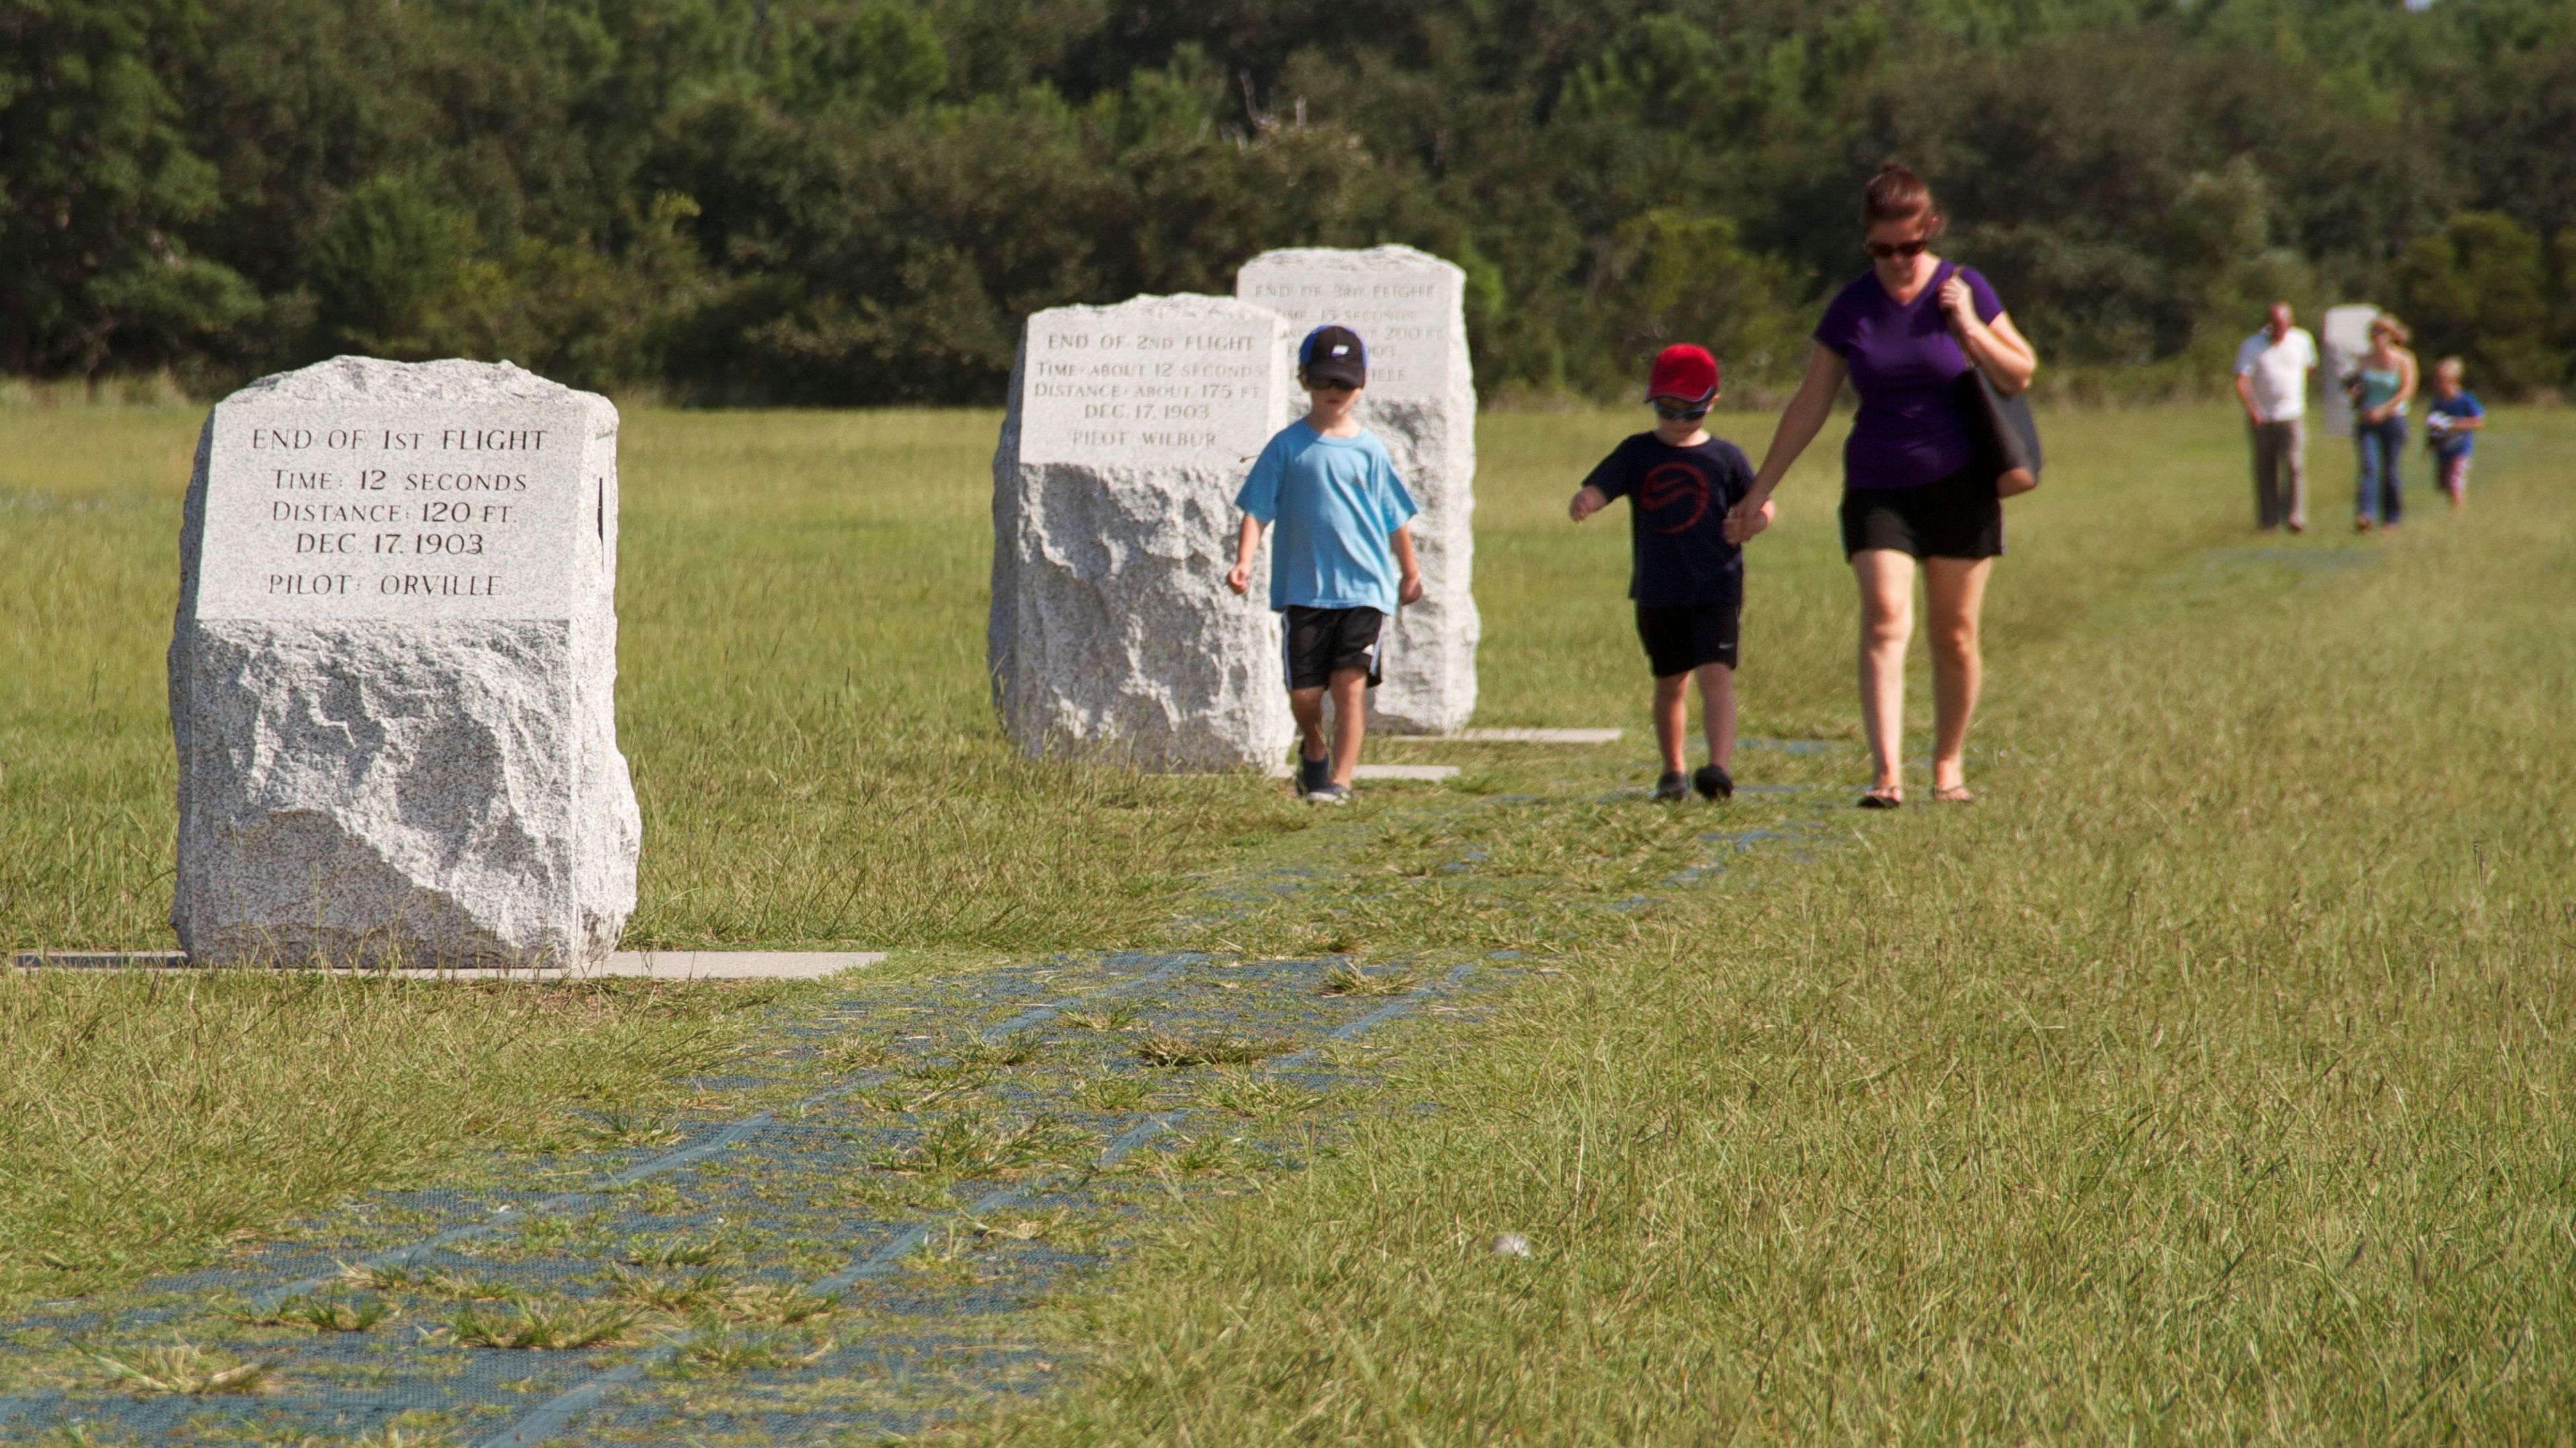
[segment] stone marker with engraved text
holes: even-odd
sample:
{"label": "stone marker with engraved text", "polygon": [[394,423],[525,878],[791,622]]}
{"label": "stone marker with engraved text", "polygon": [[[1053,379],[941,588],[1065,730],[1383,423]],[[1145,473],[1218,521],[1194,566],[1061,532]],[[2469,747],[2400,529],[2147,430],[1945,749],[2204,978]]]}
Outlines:
{"label": "stone marker with engraved text", "polygon": [[633,907],[640,821],[614,724],[617,412],[608,402],[507,365],[342,358],[254,383],[216,405],[203,432],[183,522],[181,599],[170,654],[170,698],[179,765],[178,869],[172,921],[192,961],[589,966],[610,954]]}
{"label": "stone marker with engraved text", "polygon": [[[1466,725],[1477,703],[1476,654],[1481,626],[1472,591],[1476,400],[1463,315],[1464,272],[1451,263],[1409,247],[1383,246],[1362,250],[1306,248],[1264,252],[1238,272],[1237,296],[1279,312],[1289,323],[1291,348],[1316,325],[1338,323],[1358,332],[1368,351],[1369,377],[1360,418],[1385,444],[1423,512],[1412,526],[1427,591],[1422,601],[1401,609],[1390,631],[1383,686],[1371,693],[1372,721],[1405,732],[1448,733]],[[1303,414],[1307,395],[1292,386],[1279,421]]]}
{"label": "stone marker with engraved text", "polygon": [[1286,377],[1283,322],[1273,312],[1228,298],[1183,295],[1040,311],[1027,321],[994,465],[995,550],[987,650],[997,708],[1012,742],[1028,753],[1108,751],[1160,771],[1268,766],[1282,757],[1295,730],[1286,705],[1278,624],[1260,595],[1236,597],[1223,584],[1233,553],[1235,491],[1277,423]]}

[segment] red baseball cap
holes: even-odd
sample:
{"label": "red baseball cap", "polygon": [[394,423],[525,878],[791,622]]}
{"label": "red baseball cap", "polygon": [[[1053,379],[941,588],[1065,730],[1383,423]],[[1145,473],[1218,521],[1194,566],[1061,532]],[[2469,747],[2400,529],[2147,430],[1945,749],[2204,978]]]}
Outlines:
{"label": "red baseball cap", "polygon": [[1693,344],[1674,344],[1663,349],[1654,360],[1647,389],[1647,398],[1668,397],[1697,403],[1713,397],[1719,388],[1720,374],[1717,361],[1707,349]]}

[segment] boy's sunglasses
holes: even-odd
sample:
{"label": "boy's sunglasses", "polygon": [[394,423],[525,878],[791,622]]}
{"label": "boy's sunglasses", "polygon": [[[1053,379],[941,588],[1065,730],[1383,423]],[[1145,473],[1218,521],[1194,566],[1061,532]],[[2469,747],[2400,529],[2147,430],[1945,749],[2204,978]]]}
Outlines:
{"label": "boy's sunglasses", "polygon": [[1687,403],[1663,398],[1655,398],[1648,401],[1659,418],[1672,421],[1697,420],[1704,417],[1710,409],[1707,401]]}
{"label": "boy's sunglasses", "polygon": [[1901,257],[1910,258],[1921,255],[1928,248],[1928,238],[1918,238],[1906,241],[1890,243],[1864,242],[1864,249],[1871,257],[1883,260]]}

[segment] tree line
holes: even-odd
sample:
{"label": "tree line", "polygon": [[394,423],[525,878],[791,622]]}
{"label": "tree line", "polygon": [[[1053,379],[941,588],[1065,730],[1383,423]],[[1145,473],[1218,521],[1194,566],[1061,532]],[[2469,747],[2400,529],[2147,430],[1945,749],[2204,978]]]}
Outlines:
{"label": "tree line", "polygon": [[1987,271],[2063,387],[2183,390],[2216,378],[2267,300],[2373,299],[2402,313],[2427,351],[2464,353],[2481,390],[2507,394],[2568,383],[2576,351],[2576,5],[2541,0],[1904,0],[1425,0],[1366,8],[1329,0],[0,0],[0,372],[40,378],[170,371],[201,391],[331,354],[504,357],[581,386],[651,387],[686,402],[834,404],[997,400],[1027,312],[1148,292],[1230,291],[1235,266],[1272,245],[1412,243],[1463,265],[1480,386],[1609,394],[1666,340],[1704,340],[1750,382],[1793,377],[1820,299],[1862,268],[1853,213],[1859,180],[1888,155],[1930,175],[1953,218],[1948,252]]}

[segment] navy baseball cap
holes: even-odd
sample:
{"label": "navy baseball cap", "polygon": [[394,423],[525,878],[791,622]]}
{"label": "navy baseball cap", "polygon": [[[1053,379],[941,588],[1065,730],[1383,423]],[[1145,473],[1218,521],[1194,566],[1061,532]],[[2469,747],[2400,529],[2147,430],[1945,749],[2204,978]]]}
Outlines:
{"label": "navy baseball cap", "polygon": [[1299,370],[1308,383],[1341,383],[1354,388],[1365,387],[1367,379],[1367,364],[1364,344],[1355,332],[1334,323],[1314,328],[1301,343],[1298,354]]}

